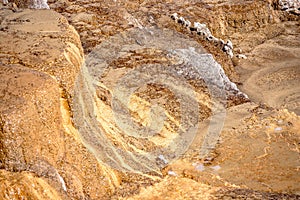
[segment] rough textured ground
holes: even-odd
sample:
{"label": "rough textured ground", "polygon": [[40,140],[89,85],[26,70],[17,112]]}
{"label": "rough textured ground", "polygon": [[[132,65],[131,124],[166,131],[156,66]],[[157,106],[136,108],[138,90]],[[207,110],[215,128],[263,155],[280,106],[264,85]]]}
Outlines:
{"label": "rough textured ground", "polygon": [[300,30],[299,21],[292,22],[281,23],[278,29],[281,30],[277,37],[271,38],[263,41],[263,43],[258,45],[248,53],[248,59],[242,61],[239,65],[238,70],[240,70],[241,80],[244,84],[241,89],[248,94],[252,100],[258,103],[263,102],[275,108],[286,108],[294,112],[299,115],[300,113],[299,97],[300,91],[299,83],[300,79]]}
{"label": "rough textured ground", "polygon": [[[35,11],[27,10],[17,13],[7,10],[1,10],[1,37],[0,98],[0,143],[1,149],[0,153],[1,167],[7,174],[16,173],[6,177],[3,181],[12,181],[17,178],[25,181],[19,184],[28,184],[25,188],[3,183],[1,190],[1,195],[11,199],[10,194],[20,193],[19,198],[23,196],[27,198],[43,199],[50,199],[47,195],[36,197],[40,192],[40,188],[33,188],[27,191],[36,181],[44,184],[41,188],[48,187],[49,195],[56,190],[61,199],[70,198],[79,199],[88,196],[93,199],[98,199],[110,192],[118,182],[113,171],[99,164],[95,158],[84,147],[79,140],[78,135],[74,129],[70,120],[70,105],[75,76],[80,68],[83,61],[83,52],[77,32],[68,23],[63,16],[53,11]],[[69,193],[64,192],[66,186]],[[32,173],[18,173],[24,171]]]}
{"label": "rough textured ground", "polygon": [[[279,11],[275,1],[146,1],[76,1],[48,1],[51,8],[59,13],[52,11],[32,11],[21,8],[18,12],[12,12],[9,6],[1,6],[0,15],[0,152],[0,199],[176,199],[299,199],[300,142],[299,93],[300,43],[299,16]],[[230,79],[238,84],[239,88],[249,96],[251,102],[246,102],[238,97],[231,99],[219,143],[206,159],[199,159],[199,153],[204,135],[209,125],[210,107],[210,97],[204,88],[191,81],[198,92],[199,101],[203,104],[200,124],[197,136],[185,154],[179,159],[163,168],[160,176],[118,172],[102,164],[89,149],[84,146],[72,121],[73,113],[74,82],[86,55],[110,36],[120,33],[126,35],[126,29],[140,26],[151,26],[170,29],[179,33],[185,38],[201,46],[219,62]],[[143,63],[172,63],[162,51],[147,50],[131,52],[125,49],[123,55],[110,64],[112,70],[105,74],[104,80],[97,91],[99,107],[106,110],[98,114],[105,125],[112,117],[110,113],[110,86],[116,82],[118,76]],[[142,89],[132,98],[132,117],[141,124],[146,123],[150,104],[164,102],[172,120],[169,126],[176,127],[178,115],[176,98],[161,87],[153,85]],[[247,55],[248,59],[229,58],[222,51],[177,25],[168,16],[174,12],[192,21],[206,22],[216,37],[233,40],[235,52]],[[111,137],[117,133],[115,125],[108,124],[105,128]],[[143,147],[139,140],[126,137],[126,141]],[[25,3],[21,1],[16,3],[22,7]],[[118,43],[111,45],[118,48]]]}

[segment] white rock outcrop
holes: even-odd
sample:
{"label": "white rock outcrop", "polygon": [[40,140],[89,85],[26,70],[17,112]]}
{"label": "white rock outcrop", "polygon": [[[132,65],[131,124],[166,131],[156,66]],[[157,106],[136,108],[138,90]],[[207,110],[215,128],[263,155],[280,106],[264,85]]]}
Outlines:
{"label": "white rock outcrop", "polygon": [[209,29],[206,25],[205,23],[195,22],[194,22],[192,27],[191,24],[192,24],[189,20],[185,20],[181,15],[179,18],[177,13],[173,13],[171,16],[172,19],[176,22],[180,24],[184,27],[188,28],[188,30],[192,32],[196,32],[201,38],[201,39],[206,40],[214,44],[214,45],[219,47],[223,51],[231,58],[233,58],[233,45],[231,41],[229,40],[228,39],[226,43],[221,39],[214,37]]}
{"label": "white rock outcrop", "polygon": [[30,3],[29,8],[36,9],[50,9],[50,8],[47,3],[47,0],[31,0]]}

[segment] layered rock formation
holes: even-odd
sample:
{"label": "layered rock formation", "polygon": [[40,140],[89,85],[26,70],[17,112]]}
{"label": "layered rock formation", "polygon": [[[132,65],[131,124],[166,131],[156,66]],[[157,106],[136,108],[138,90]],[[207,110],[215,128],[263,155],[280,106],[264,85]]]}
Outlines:
{"label": "layered rock formation", "polygon": [[[1,10],[0,45],[1,60],[0,75],[0,197],[4,199],[22,198],[29,199],[184,199],[225,199],[229,198],[276,199],[299,199],[299,140],[300,118],[293,111],[298,112],[298,100],[296,84],[298,80],[299,23],[295,21],[280,23],[276,22],[297,19],[296,15],[276,10],[278,4],[274,1],[225,1],[221,2],[209,1],[92,1],[50,1],[50,7],[61,14],[48,10],[37,11],[22,9],[14,13],[7,7]],[[201,40],[181,26],[176,25],[168,16],[175,11],[191,21],[206,23],[215,36],[232,40],[237,53],[245,53],[249,59],[241,61],[237,58],[230,59],[219,49],[208,42]],[[178,156],[174,154],[174,148],[161,151],[177,135],[185,136],[190,127],[197,128],[191,141],[177,140],[172,147],[180,146],[187,151]],[[203,144],[205,137],[214,126],[223,128],[207,144]],[[227,115],[211,121],[215,108],[226,108]],[[140,156],[157,150],[153,163]],[[230,80],[236,82],[243,91],[250,94],[251,104]],[[225,103],[217,91],[224,92],[229,98]],[[208,149],[203,157],[199,157],[204,145]],[[285,93],[286,89],[282,84],[294,86]],[[223,81],[218,86],[217,76]],[[265,95],[256,95],[260,89]],[[271,95],[280,92],[277,99]],[[190,94],[187,88],[193,91],[193,98]],[[242,74],[239,78],[236,68]]]}
{"label": "layered rock formation", "polygon": [[[248,101],[247,96],[238,90],[235,84],[230,81],[219,64],[215,62],[212,56],[205,53],[204,49],[196,42],[189,39],[183,35],[169,30],[162,30],[154,28],[129,30],[125,33],[114,36],[104,42],[89,54],[80,74],[75,90],[76,94],[74,98],[74,122],[86,144],[99,160],[106,160],[119,170],[125,170],[137,172],[159,171],[161,167],[155,160],[162,156],[170,162],[183,152],[197,133],[197,123],[211,117],[223,120],[220,115],[224,115],[225,107]],[[213,148],[218,139],[218,126],[212,126],[213,131],[204,137],[205,146],[201,153],[203,157]],[[159,109],[162,111],[161,115],[155,114]]]}
{"label": "layered rock formation", "polygon": [[[1,65],[0,72],[1,76],[0,85],[1,96],[0,113],[1,125],[0,142],[1,150],[0,154],[1,166],[4,174],[17,173],[2,180],[1,196],[12,198],[11,193],[18,194],[20,198],[46,199],[59,197],[63,199],[68,198],[82,199],[87,196],[93,199],[98,199],[112,192],[118,181],[114,172],[99,164],[81,143],[70,119],[70,105],[75,78],[83,61],[83,52],[77,32],[68,23],[64,17],[53,11],[32,11],[28,10],[15,14],[8,10],[1,10]],[[27,190],[36,183],[43,185],[38,187],[51,189],[42,196],[36,196],[37,189]],[[4,182],[12,181],[15,179],[28,180],[19,184],[29,184],[23,187],[10,186]],[[53,191],[58,191],[54,195]],[[29,173],[20,173],[25,171]]]}

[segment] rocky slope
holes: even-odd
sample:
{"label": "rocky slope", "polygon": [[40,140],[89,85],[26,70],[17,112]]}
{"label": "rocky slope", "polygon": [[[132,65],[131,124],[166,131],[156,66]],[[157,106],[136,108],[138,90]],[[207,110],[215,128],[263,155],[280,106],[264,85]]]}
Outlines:
{"label": "rocky slope", "polygon": [[[299,148],[300,128],[298,86],[299,78],[299,15],[281,11],[276,1],[162,1],[49,1],[50,8],[56,11],[20,9],[14,14],[9,6],[1,7],[0,50],[1,63],[0,96],[0,198],[5,199],[189,199],[298,199],[300,194],[299,181]],[[249,59],[230,58],[218,48],[174,22],[168,15],[175,12],[189,20],[206,23],[216,37],[233,40],[235,54],[244,53]],[[182,128],[195,127],[195,137],[186,152],[177,159],[172,158],[172,154],[160,151],[154,164],[150,161],[150,167],[155,173],[143,170],[148,161],[137,154],[164,148]],[[230,84],[224,89],[229,98],[225,103],[219,99],[221,95],[214,97],[214,91],[206,81],[213,81],[207,70],[197,74],[192,67],[204,62],[216,68],[213,58],[221,64],[225,74],[217,68],[223,79],[227,75],[244,92],[249,95],[251,102]],[[213,107],[217,105],[226,107],[226,117],[216,123],[222,129],[209,154],[204,157],[199,157],[206,136],[214,125],[210,121],[217,112]],[[149,140],[137,135],[129,135],[132,131],[128,118],[140,127],[151,127],[147,129],[136,128],[143,134],[162,128],[160,133]],[[183,78],[197,97],[188,98],[189,94],[179,77]],[[121,87],[129,89],[124,96],[117,96]],[[165,82],[152,83],[139,87],[150,79]],[[183,118],[184,114],[198,117],[196,126],[194,118]],[[186,147],[186,143],[177,140],[176,146]],[[21,7],[27,5],[22,1],[16,3]],[[92,129],[104,134],[93,134]],[[146,27],[147,33],[138,29]],[[211,53],[213,57],[208,58],[206,53]],[[138,32],[131,31],[134,26]],[[114,90],[116,84],[119,90]],[[120,122],[115,122],[117,116]]]}
{"label": "rocky slope", "polygon": [[[7,10],[1,10],[1,17],[1,75],[0,85],[1,97],[0,111],[1,149],[0,155],[2,174],[9,174],[3,180],[1,191],[1,195],[9,199],[15,195],[19,198],[23,197],[31,199],[48,199],[52,194],[54,199],[59,197],[63,199],[70,198],[79,199],[88,196],[93,199],[97,199],[112,192],[118,181],[113,171],[98,163],[94,157],[81,143],[77,133],[70,120],[70,106],[75,77],[79,70],[83,61],[83,52],[77,32],[68,23],[64,17],[53,11],[41,11],[27,10],[17,13]],[[6,183],[16,179],[22,181],[20,187]],[[38,195],[44,187],[49,193]],[[31,187],[37,183],[42,186]],[[20,173],[25,171],[29,173]]]}

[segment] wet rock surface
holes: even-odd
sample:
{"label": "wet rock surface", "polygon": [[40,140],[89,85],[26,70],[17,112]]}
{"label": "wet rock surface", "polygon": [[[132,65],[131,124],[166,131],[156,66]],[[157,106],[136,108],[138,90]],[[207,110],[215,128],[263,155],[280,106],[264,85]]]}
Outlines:
{"label": "wet rock surface", "polygon": [[[50,8],[60,13],[48,10],[35,11],[23,9],[25,2],[16,2],[21,8],[14,13],[9,6],[1,7],[0,48],[1,65],[0,70],[0,197],[4,199],[22,198],[29,199],[215,199],[299,199],[299,138],[300,122],[298,110],[299,48],[299,19],[297,14],[280,10],[277,1],[126,1],[48,1]],[[196,134],[186,152],[171,162],[172,156],[159,152],[154,172],[141,173],[140,167],[125,172],[109,162],[102,154],[121,156],[124,163],[118,161],[118,165],[126,165],[127,155],[119,152],[121,148],[129,152],[147,152],[163,147],[179,133],[183,113],[176,95],[162,84],[147,84],[132,91],[128,104],[123,102],[114,108],[112,103],[115,99],[115,84],[135,88],[138,79],[143,80],[144,76],[135,76],[145,73],[155,78],[152,72],[163,70],[157,66],[167,66],[168,74],[183,78],[195,92],[199,108]],[[229,76],[225,90],[228,95],[225,123],[208,155],[200,157],[201,148],[211,125],[212,110],[216,104],[202,76],[192,70],[194,65],[183,64],[181,55],[190,55],[196,52],[202,55],[213,54],[208,56],[211,64],[216,60],[224,70],[222,77]],[[175,12],[189,20],[205,23],[216,37],[233,41],[235,54],[245,54],[248,59],[230,58],[218,48],[175,23],[169,16]],[[115,113],[127,123],[125,108],[129,110],[129,116],[138,127],[149,127],[156,131],[158,125],[164,129],[152,140],[126,135],[125,128],[115,123]],[[117,153],[105,150],[97,142],[98,138],[91,130],[94,126],[85,126],[91,122],[97,122],[104,136],[110,139]],[[129,34],[131,30],[150,29],[167,31],[160,40],[148,40],[143,34],[135,36]],[[249,94],[251,102],[240,92],[232,82],[236,83],[243,93]],[[85,58],[92,67],[85,71]],[[135,75],[126,79],[123,75],[131,73]],[[84,118],[75,114],[78,109]],[[86,129],[89,134],[83,135],[82,129]],[[175,94],[186,94],[183,89]],[[102,60],[93,63],[93,57]],[[177,82],[173,81],[174,87],[178,87]],[[188,124],[196,125],[191,119]],[[153,119],[158,123],[150,124]],[[94,87],[85,87],[87,83]],[[93,145],[102,148],[93,149]],[[195,114],[195,109],[188,114]],[[166,116],[161,115],[165,109]],[[135,74],[139,70],[144,73]]]}

